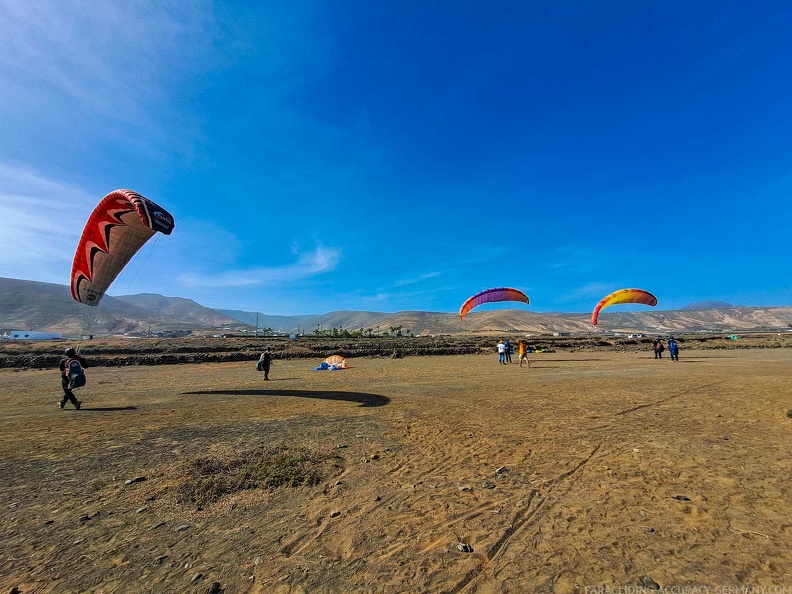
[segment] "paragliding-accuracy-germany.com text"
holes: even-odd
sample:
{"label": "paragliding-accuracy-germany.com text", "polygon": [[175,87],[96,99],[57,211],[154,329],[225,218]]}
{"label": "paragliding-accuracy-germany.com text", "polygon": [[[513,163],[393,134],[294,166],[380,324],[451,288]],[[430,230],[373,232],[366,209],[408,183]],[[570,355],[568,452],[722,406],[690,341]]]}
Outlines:
{"label": "paragliding-accuracy-germany.com text", "polygon": [[[666,586],[662,587],[663,592],[673,594],[792,594],[792,585],[785,586],[781,585],[758,585],[752,586],[738,585],[697,586],[691,585],[679,585],[675,586]],[[622,586],[584,586],[584,594],[644,594],[656,590],[643,585],[626,585]]]}

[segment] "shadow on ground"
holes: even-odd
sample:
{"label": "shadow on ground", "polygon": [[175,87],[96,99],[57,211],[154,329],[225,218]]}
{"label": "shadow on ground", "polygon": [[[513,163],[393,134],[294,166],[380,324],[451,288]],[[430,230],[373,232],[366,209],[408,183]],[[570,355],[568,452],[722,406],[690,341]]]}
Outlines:
{"label": "shadow on ground", "polygon": [[94,411],[105,412],[124,411],[137,410],[137,406],[110,407],[83,407],[79,410],[84,411]]}
{"label": "shadow on ground", "polygon": [[312,398],[340,401],[359,402],[361,407],[374,407],[386,405],[391,401],[388,397],[370,393],[335,391],[318,391],[274,389],[269,390],[259,389],[241,389],[237,390],[208,390],[182,393],[186,395],[225,395],[256,396],[287,396],[305,398]]}

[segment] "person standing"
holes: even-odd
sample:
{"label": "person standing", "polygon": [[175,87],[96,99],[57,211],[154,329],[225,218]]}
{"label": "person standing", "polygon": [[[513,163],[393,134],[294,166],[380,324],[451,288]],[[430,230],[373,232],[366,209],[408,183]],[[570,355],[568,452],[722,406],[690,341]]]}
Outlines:
{"label": "person standing", "polygon": [[523,367],[523,362],[525,362],[529,368],[530,367],[530,363],[527,358],[527,343],[522,339],[518,341],[519,367]]}
{"label": "person standing", "polygon": [[504,342],[504,347],[505,363],[508,363],[507,364],[512,362],[511,357],[512,348],[509,340],[507,338]]}
{"label": "person standing", "polygon": [[59,364],[64,395],[58,403],[58,408],[63,409],[66,403],[70,401],[78,411],[81,406],[81,401],[77,400],[72,390],[79,386],[75,384],[72,376],[82,374],[82,383],[79,385],[84,385],[84,369],[88,367],[87,361],[77,353],[74,348],[67,348],[65,351],[65,357],[62,358]]}
{"label": "person standing", "polygon": [[671,336],[668,342],[668,348],[670,356],[672,361],[678,361],[678,355],[679,349],[678,344],[675,338]]}
{"label": "person standing", "polygon": [[260,370],[264,372],[265,377],[264,378],[265,380],[269,380],[269,375],[272,359],[272,355],[270,351],[269,347],[267,347],[260,357],[259,362],[259,366]]}
{"label": "person standing", "polygon": [[505,348],[504,341],[500,340],[497,345],[497,349],[499,358],[499,364],[504,365],[505,363]]}

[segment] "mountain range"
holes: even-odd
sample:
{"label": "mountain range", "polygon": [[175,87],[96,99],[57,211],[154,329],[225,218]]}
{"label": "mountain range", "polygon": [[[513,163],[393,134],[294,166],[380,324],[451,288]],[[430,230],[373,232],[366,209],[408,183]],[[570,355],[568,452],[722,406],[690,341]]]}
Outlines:
{"label": "mountain range", "polygon": [[236,310],[214,309],[203,306],[190,299],[152,294],[141,294],[115,297],[105,296],[98,307],[88,307],[73,300],[68,286],[0,277],[0,333],[12,330],[60,332],[66,336],[85,334],[106,335],[141,334],[148,332],[176,332],[213,333],[219,331],[253,331],[258,321],[258,327],[286,333],[343,330],[377,334],[399,331],[405,334],[438,334],[516,332],[539,334],[554,333],[633,332],[755,331],[784,330],[792,328],[792,307],[743,307],[721,302],[706,302],[689,305],[679,310],[601,313],[597,328],[590,325],[590,314],[542,313],[514,309],[473,311],[462,321],[456,313],[405,311],[393,313],[358,311],[340,311],[311,315],[282,316]]}

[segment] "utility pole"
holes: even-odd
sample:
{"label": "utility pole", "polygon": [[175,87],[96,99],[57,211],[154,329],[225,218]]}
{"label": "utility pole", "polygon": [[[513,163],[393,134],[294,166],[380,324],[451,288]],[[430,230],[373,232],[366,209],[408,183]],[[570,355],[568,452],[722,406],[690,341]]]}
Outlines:
{"label": "utility pole", "polygon": [[257,310],[256,315],[256,322],[255,337],[258,338],[259,324],[259,313]]}

